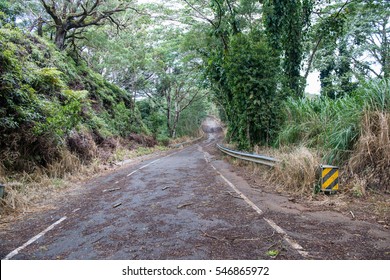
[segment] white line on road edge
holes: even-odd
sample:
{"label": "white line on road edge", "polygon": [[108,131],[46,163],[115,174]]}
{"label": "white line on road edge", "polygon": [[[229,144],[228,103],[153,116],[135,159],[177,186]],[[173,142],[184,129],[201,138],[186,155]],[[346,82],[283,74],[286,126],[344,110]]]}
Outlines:
{"label": "white line on road edge", "polygon": [[[175,152],[175,153],[170,154],[155,160],[143,166],[142,166],[139,168],[128,174],[127,177],[131,176],[132,175],[138,171],[143,169],[163,159],[176,154],[179,152]],[[118,183],[122,180],[118,180],[120,181],[115,182],[116,185]],[[181,150],[182,151],[185,149]]]}
{"label": "white line on road edge", "polygon": [[263,218],[271,227],[279,233],[283,235],[283,237],[287,243],[296,250],[303,256],[305,257],[309,257],[309,256],[308,252],[305,251],[301,245],[300,245],[289,237],[285,231],[280,227],[272,220],[264,218]]}
{"label": "white line on road edge", "polygon": [[263,211],[258,207],[248,198],[235,187],[230,181],[217,170],[216,170],[214,166],[214,168],[221,177],[236,193],[245,201],[259,214],[262,215],[263,213]]}
{"label": "white line on road edge", "polygon": [[132,175],[138,171],[139,169],[136,170],[127,175],[127,177],[131,176]]}
{"label": "white line on road edge", "polygon": [[[308,251],[307,253],[304,249],[304,248],[295,241],[289,237],[285,231],[273,221],[269,219],[267,219],[263,217],[264,220],[276,231],[283,236],[283,238],[293,249],[297,250],[298,253],[304,257],[309,257]],[[246,202],[259,214],[262,215],[263,211],[257,206],[248,198],[242,193],[238,190],[236,186],[232,183],[224,176],[211,164],[210,164],[212,167],[231,188]]]}
{"label": "white line on road edge", "polygon": [[6,256],[3,260],[8,260],[12,258],[29,245],[33,243],[37,240],[43,236],[49,231],[62,222],[67,219],[66,215],[65,217],[63,217],[59,220],[51,225],[43,231],[32,238],[25,243],[21,246],[14,250]]}

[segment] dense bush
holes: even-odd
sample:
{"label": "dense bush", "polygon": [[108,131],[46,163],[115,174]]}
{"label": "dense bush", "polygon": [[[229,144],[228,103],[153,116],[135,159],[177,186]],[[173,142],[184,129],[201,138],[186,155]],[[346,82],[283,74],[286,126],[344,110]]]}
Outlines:
{"label": "dense bush", "polygon": [[228,135],[231,141],[236,142],[239,148],[248,150],[257,144],[270,144],[275,136],[278,128],[278,119],[281,101],[281,97],[277,89],[278,82],[277,78],[279,69],[278,62],[272,50],[264,36],[255,32],[248,34],[237,34],[231,37],[229,51],[222,54],[216,54],[209,60],[208,71],[208,76],[214,83],[218,85],[214,91],[217,99],[225,111],[229,131]]}

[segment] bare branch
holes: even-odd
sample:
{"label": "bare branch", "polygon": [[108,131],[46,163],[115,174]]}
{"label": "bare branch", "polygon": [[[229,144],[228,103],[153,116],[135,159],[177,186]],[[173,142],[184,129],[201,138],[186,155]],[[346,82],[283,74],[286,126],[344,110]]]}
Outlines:
{"label": "bare branch", "polygon": [[197,13],[201,16],[200,17],[210,23],[213,27],[217,29],[218,27],[214,22],[203,14],[198,8],[193,5],[188,1],[186,0],[181,0],[183,1],[189,6]]}

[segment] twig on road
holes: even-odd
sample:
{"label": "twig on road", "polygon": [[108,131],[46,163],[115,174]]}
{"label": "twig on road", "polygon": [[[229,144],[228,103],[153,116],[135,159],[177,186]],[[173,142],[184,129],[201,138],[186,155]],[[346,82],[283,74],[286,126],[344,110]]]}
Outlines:
{"label": "twig on road", "polygon": [[233,198],[242,199],[244,199],[240,196],[237,196],[230,192],[226,192],[226,194],[232,196]]}
{"label": "twig on road", "polygon": [[107,189],[103,190],[103,193],[107,192],[111,192],[116,191],[122,189],[120,188],[113,188],[111,189]]}
{"label": "twig on road", "polygon": [[114,205],[113,204],[113,208],[116,208],[120,206],[121,204],[122,206],[122,203],[118,203]]}
{"label": "twig on road", "polygon": [[221,239],[217,237],[210,235],[207,233],[201,230],[200,231],[203,235],[203,236],[214,239],[220,241],[226,241],[225,239]]}
{"label": "twig on road", "polygon": [[177,208],[178,209],[180,209],[191,205],[194,203],[185,203],[187,204],[178,205]]}
{"label": "twig on road", "polygon": [[104,236],[103,236],[98,239],[92,242],[92,244],[96,243],[104,238]]}

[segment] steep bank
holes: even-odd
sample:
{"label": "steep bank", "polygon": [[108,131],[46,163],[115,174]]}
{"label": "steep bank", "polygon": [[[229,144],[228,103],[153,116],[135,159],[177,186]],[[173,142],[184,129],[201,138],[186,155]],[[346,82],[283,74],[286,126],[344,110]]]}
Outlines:
{"label": "steep bank", "polygon": [[133,103],[131,95],[105,80],[98,74],[94,72],[80,59],[74,59],[71,55],[58,51],[52,43],[48,42],[42,38],[27,34],[16,28],[5,27],[0,29],[0,132],[0,166],[2,170],[31,172],[38,167],[47,167],[54,162],[61,160],[64,149],[70,151],[84,161],[88,161],[95,156],[99,147],[113,148],[116,144],[115,138],[125,138],[134,133],[147,132],[140,119],[138,111]]}

